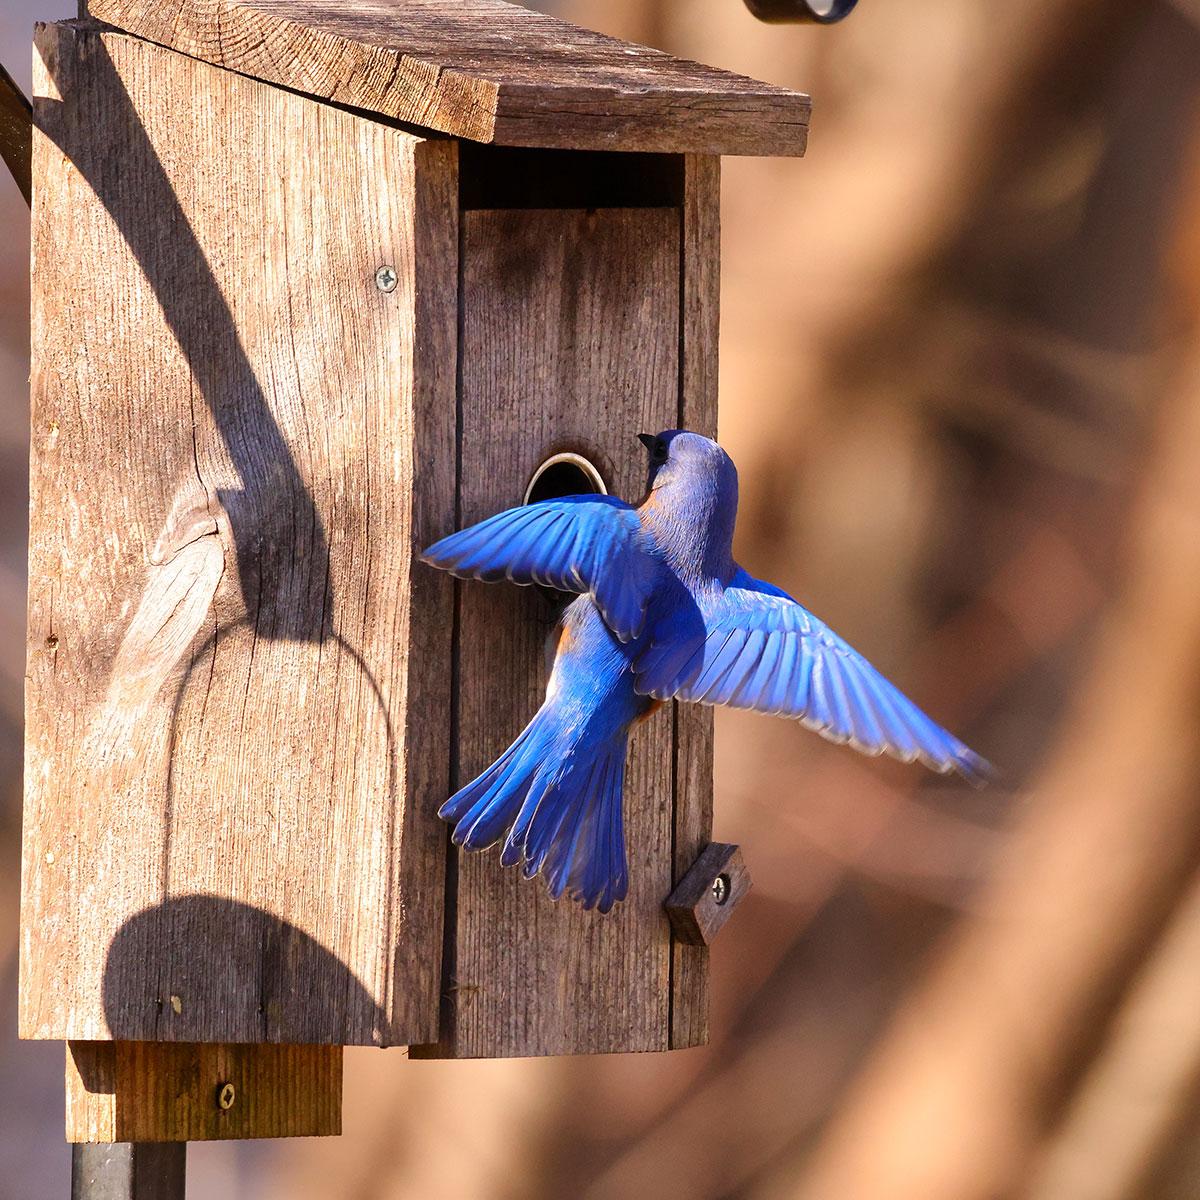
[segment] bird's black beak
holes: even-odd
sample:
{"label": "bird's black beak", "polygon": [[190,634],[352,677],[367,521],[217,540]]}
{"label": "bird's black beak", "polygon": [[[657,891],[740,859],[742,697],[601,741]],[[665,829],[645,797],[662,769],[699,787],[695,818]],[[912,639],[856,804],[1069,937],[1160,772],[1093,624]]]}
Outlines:
{"label": "bird's black beak", "polygon": [[648,450],[653,450],[657,439],[655,435],[644,433],[639,433],[637,437]]}

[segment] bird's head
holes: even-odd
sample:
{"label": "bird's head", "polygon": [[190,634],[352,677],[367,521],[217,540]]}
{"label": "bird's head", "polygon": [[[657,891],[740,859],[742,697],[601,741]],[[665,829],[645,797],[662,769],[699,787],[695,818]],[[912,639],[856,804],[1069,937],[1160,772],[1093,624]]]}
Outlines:
{"label": "bird's head", "polygon": [[653,492],[663,488],[692,490],[703,489],[715,496],[736,503],[737,491],[737,472],[732,460],[716,442],[701,435],[683,430],[669,430],[656,435],[638,434],[639,439],[649,452],[648,490]]}

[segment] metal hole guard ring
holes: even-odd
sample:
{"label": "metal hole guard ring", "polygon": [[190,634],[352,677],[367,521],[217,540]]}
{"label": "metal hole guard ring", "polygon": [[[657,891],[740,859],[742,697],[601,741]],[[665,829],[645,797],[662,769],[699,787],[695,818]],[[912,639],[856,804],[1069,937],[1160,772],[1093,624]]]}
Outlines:
{"label": "metal hole guard ring", "polygon": [[756,18],[768,23],[810,23],[831,24],[841,20],[853,10],[858,0],[759,0],[745,0],[747,7]]}
{"label": "metal hole guard ring", "polygon": [[563,495],[590,493],[604,495],[608,494],[604,480],[598,469],[590,460],[575,452],[562,452],[553,455],[541,463],[534,472],[525,491],[522,504],[526,505],[530,503],[538,484],[555,468],[574,468],[583,477],[587,485],[583,492],[564,492],[558,494]]}
{"label": "metal hole guard ring", "polygon": [[751,888],[751,880],[739,846],[731,844],[710,843],[680,881],[663,906],[674,933],[679,940],[690,945],[709,945]]}

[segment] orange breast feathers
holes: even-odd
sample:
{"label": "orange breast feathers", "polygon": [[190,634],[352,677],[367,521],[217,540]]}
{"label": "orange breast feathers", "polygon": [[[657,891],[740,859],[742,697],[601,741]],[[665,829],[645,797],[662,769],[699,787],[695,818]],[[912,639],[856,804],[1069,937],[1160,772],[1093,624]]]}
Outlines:
{"label": "orange breast feathers", "polygon": [[557,640],[555,644],[556,654],[561,654],[569,652],[574,646],[576,642],[576,634],[564,621],[559,627]]}

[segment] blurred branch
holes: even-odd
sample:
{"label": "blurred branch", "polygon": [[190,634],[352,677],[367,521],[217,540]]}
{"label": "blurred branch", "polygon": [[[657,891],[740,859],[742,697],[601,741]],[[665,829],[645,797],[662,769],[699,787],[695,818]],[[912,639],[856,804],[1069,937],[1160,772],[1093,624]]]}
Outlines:
{"label": "blurred branch", "polygon": [[1185,17],[1190,20],[1198,26],[1200,26],[1200,0],[1169,0],[1167,1]]}
{"label": "blurred branch", "polygon": [[1165,409],[1138,517],[1124,594],[1058,753],[1036,794],[1004,868],[986,894],[983,917],[969,923],[898,1020],[823,1146],[804,1193],[808,1197],[887,1196],[896,1200],[978,1200],[1011,1194],[1094,1048],[1090,1040],[1102,1029],[1200,861],[1200,591],[1200,473],[1200,366]]}
{"label": "blurred branch", "polygon": [[1159,947],[1134,986],[1115,1026],[1110,1042],[1087,1075],[1066,1118],[1034,1176],[1026,1200],[1124,1200],[1128,1197],[1154,1194],[1144,1185],[1156,1162],[1191,1115],[1200,1074],[1200,1030],[1195,1001],[1196,966],[1200,959],[1200,878],[1196,876]]}

